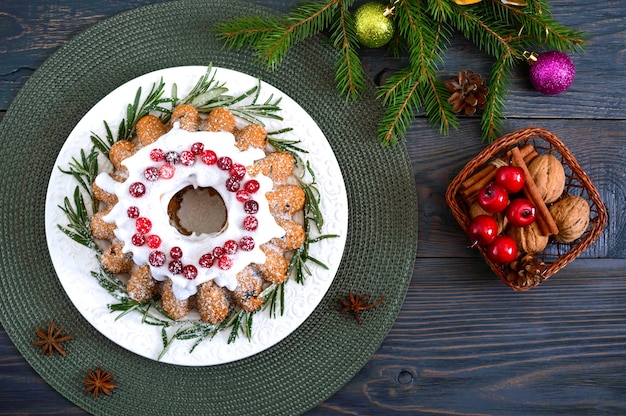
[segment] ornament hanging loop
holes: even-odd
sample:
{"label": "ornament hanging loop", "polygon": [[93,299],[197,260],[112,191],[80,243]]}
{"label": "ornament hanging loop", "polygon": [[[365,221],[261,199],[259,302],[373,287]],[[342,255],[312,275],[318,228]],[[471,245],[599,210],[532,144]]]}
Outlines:
{"label": "ornament hanging loop", "polygon": [[400,0],[396,0],[388,6],[386,6],[383,12],[383,15],[386,17],[392,17],[394,14],[395,6],[399,1]]}
{"label": "ornament hanging loop", "polygon": [[534,52],[524,51],[522,55],[526,60],[527,63],[531,65],[535,63],[536,62],[538,58],[538,54]]}

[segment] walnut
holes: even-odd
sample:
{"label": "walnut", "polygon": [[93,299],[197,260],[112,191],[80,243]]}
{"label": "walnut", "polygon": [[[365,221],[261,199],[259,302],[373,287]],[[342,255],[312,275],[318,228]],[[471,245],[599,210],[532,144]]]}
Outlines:
{"label": "walnut", "polygon": [[549,209],[550,212],[559,229],[559,233],[555,236],[555,240],[562,242],[570,242],[575,240],[584,234],[588,227],[590,219],[590,208],[588,203],[583,197],[577,196],[568,196],[553,204]]}
{"label": "walnut", "polygon": [[520,250],[527,253],[536,253],[541,251],[546,248],[549,240],[549,236],[543,236],[536,221],[525,227],[510,226],[507,232],[516,242]]}
{"label": "walnut", "polygon": [[542,198],[546,204],[556,201],[562,194],[565,186],[566,178],[564,168],[560,161],[553,155],[548,153],[536,157],[528,166],[528,170]]}

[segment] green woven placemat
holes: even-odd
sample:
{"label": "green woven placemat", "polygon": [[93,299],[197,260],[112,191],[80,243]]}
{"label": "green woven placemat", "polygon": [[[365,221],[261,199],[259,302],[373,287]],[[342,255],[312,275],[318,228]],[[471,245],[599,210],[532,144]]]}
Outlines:
{"label": "green woven placemat", "polygon": [[[350,105],[337,95],[333,82],[333,50],[320,37],[297,46],[276,72],[266,72],[246,53],[227,52],[211,32],[213,22],[247,14],[271,14],[270,10],[234,0],[186,0],[147,6],[109,18],[81,34],[57,52],[38,69],[15,99],[0,126],[0,209],[2,237],[0,255],[0,319],[12,341],[34,369],[62,395],[93,414],[209,414],[230,415],[253,414],[294,414],[308,410],[333,394],[361,369],[383,341],[401,307],[412,273],[417,243],[417,196],[410,163],[405,147],[383,148],[374,140],[381,109],[374,97],[373,85],[358,104]],[[164,364],[135,355],[109,341],[82,318],[62,290],[48,255],[44,232],[44,202],[48,178],[58,152],[73,127],[94,104],[119,85],[146,72],[179,65],[205,65],[209,63],[260,77],[292,97],[317,121],[332,146],[345,177],[349,202],[349,222],[346,248],[336,279],[322,302],[300,328],[277,345],[248,359],[211,367],[187,367]],[[43,327],[53,318],[76,338],[66,343],[68,356],[41,356],[32,343],[35,327]],[[367,313],[361,326],[357,326],[350,315],[338,312],[338,300],[351,291],[387,297],[376,309]],[[87,370],[100,366],[114,373],[117,386],[112,395],[95,398],[84,392],[82,381]]]}

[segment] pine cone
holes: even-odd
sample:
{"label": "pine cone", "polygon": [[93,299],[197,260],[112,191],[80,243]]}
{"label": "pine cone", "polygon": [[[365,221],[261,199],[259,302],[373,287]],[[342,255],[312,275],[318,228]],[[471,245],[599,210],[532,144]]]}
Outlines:
{"label": "pine cone", "polygon": [[548,267],[544,263],[534,256],[530,254],[525,254],[517,260],[511,262],[509,266],[511,269],[506,279],[515,283],[519,286],[525,288],[533,287],[545,280],[544,274]]}
{"label": "pine cone", "polygon": [[484,79],[480,75],[468,70],[469,71],[459,71],[458,76],[450,79],[445,84],[451,94],[447,102],[453,106],[453,110],[458,113],[464,112],[468,116],[473,115],[477,109],[481,110],[485,109],[487,96],[489,91]]}

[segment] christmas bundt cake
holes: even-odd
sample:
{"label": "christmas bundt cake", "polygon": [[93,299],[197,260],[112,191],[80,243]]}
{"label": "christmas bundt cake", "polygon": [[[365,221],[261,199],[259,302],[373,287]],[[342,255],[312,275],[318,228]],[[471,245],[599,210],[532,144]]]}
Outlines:
{"label": "christmas bundt cake", "polygon": [[237,129],[233,114],[226,108],[215,109],[202,117],[193,106],[182,105],[175,108],[167,125],[157,117],[148,114],[137,122],[135,139],[116,141],[108,152],[113,171],[100,173],[93,184],[94,195],[100,203],[100,210],[89,220],[93,237],[109,242],[101,257],[102,266],[114,274],[129,274],[127,290],[130,297],[138,301],[160,300],[162,307],[173,319],[184,318],[192,308],[197,309],[203,321],[216,324],[223,320],[234,305],[252,313],[264,303],[260,293],[271,283],[281,284],[287,278],[290,252],[304,244],[305,232],[297,217],[305,204],[305,191],[293,180],[294,158],[286,152],[270,151],[264,127],[253,123]]}

